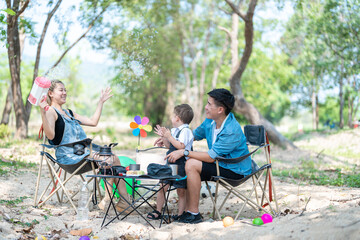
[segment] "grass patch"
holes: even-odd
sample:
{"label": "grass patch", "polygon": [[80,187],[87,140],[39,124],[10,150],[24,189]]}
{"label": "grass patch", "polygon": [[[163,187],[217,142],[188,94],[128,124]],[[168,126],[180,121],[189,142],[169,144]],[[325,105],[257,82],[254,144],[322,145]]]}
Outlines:
{"label": "grass patch", "polygon": [[288,178],[293,179],[297,179],[307,183],[318,185],[344,186],[360,188],[360,173],[357,171],[355,171],[355,166],[351,173],[346,174],[341,172],[341,169],[338,168],[332,171],[322,171],[310,166],[303,169],[298,169],[300,168],[293,169],[279,170],[273,169],[273,174],[285,180]]}
{"label": "grass patch", "polygon": [[0,204],[4,204],[9,207],[16,207],[17,204],[22,203],[25,199],[29,198],[28,196],[24,196],[13,200],[6,200],[0,199]]}
{"label": "grass patch", "polygon": [[35,219],[30,222],[22,222],[17,219],[11,218],[13,219],[11,219],[8,221],[14,224],[19,225],[23,227],[32,227],[36,225],[37,224],[39,224],[39,221]]}
{"label": "grass patch", "polygon": [[291,133],[284,133],[284,136],[288,138],[289,140],[294,141],[298,141],[303,140],[310,139],[312,138],[314,133],[317,133],[323,136],[326,136],[335,135],[339,133],[347,130],[331,129],[332,130],[326,129],[320,129],[318,130],[305,130],[301,133],[297,132]]}
{"label": "grass patch", "polygon": [[36,163],[25,162],[20,160],[11,160],[7,161],[3,160],[1,154],[0,157],[0,176],[5,175],[12,171],[15,171],[21,168],[34,168],[36,167]]}

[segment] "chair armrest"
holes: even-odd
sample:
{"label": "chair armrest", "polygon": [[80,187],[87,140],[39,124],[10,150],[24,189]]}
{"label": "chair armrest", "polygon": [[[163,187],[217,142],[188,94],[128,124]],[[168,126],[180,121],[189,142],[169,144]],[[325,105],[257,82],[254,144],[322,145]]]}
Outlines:
{"label": "chair armrest", "polygon": [[74,147],[74,145],[78,144],[82,144],[86,146],[84,147],[87,147],[91,144],[92,140],[93,139],[88,138],[78,141],[70,143],[63,144],[59,145],[55,145],[39,144],[47,148],[55,148],[65,146],[70,147]]}
{"label": "chair armrest", "polygon": [[241,156],[237,158],[233,158],[229,159],[229,158],[218,157],[214,160],[221,162],[227,163],[229,164],[233,164],[238,163],[244,160],[255,153],[257,151],[261,148],[268,146],[270,145],[268,144],[264,144],[260,146],[253,151],[245,155]]}
{"label": "chair armrest", "polygon": [[168,149],[164,147],[150,147],[152,148],[142,149],[136,149],[136,152],[144,152],[149,150],[158,149]]}
{"label": "chair armrest", "polygon": [[92,144],[92,150],[98,152],[100,151],[100,147],[102,146],[92,143],[91,146]]}

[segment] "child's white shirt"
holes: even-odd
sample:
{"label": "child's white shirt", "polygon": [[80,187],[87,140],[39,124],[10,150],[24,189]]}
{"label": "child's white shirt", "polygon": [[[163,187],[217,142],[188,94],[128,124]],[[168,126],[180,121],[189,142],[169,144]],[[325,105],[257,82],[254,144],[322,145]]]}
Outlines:
{"label": "child's white shirt", "polygon": [[[176,128],[172,128],[171,131],[171,135],[178,141],[184,144],[186,150],[191,151],[192,146],[193,144],[194,138],[192,130],[190,129],[188,124],[184,124]],[[181,131],[179,136],[177,139],[176,136],[180,130]],[[188,159],[187,157],[186,159]]]}

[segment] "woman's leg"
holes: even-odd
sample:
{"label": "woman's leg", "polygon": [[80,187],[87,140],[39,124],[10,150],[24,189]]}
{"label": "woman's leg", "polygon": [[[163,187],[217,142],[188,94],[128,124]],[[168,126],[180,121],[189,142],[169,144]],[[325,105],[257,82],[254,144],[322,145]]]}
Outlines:
{"label": "woman's leg", "polygon": [[[119,192],[122,196],[128,200],[130,200],[129,196],[126,189],[126,184],[124,180],[116,179],[112,178],[108,178],[107,180],[108,184],[104,183],[108,186],[105,186],[105,196],[99,204],[99,208],[105,210],[108,205],[110,201],[110,197],[109,192],[111,195],[113,186],[114,183],[118,185],[117,186]],[[129,205],[121,198],[119,198],[119,200],[117,204],[121,208],[125,206],[127,207]],[[113,166],[121,166],[120,161],[118,157],[114,157],[113,164]]]}
{"label": "woman's leg", "polygon": [[165,202],[165,195],[168,189],[169,185],[167,183],[164,188],[163,185],[162,183],[160,187],[163,187],[157,194],[156,203],[156,211],[151,211],[153,212],[148,213],[147,217],[150,219],[158,219],[160,216],[162,212],[162,208]]}
{"label": "woman's leg", "polygon": [[[167,183],[166,185],[162,190],[158,192],[157,197],[157,201],[156,199],[157,205],[157,211],[161,212],[165,202],[165,195],[168,189],[169,185]],[[163,185],[164,184],[160,185],[163,186]]]}

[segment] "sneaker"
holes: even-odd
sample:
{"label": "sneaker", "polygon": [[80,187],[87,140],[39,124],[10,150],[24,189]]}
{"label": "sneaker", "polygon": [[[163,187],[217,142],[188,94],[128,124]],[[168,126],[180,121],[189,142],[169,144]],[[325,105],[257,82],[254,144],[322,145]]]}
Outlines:
{"label": "sneaker", "polygon": [[199,213],[195,215],[192,214],[188,212],[184,213],[186,214],[182,214],[179,218],[178,222],[184,223],[188,223],[192,224],[199,223],[203,221],[202,215]]}
{"label": "sneaker", "polygon": [[187,212],[183,211],[184,212],[180,215],[173,215],[172,217],[173,221],[177,222],[181,217],[182,216]]}

